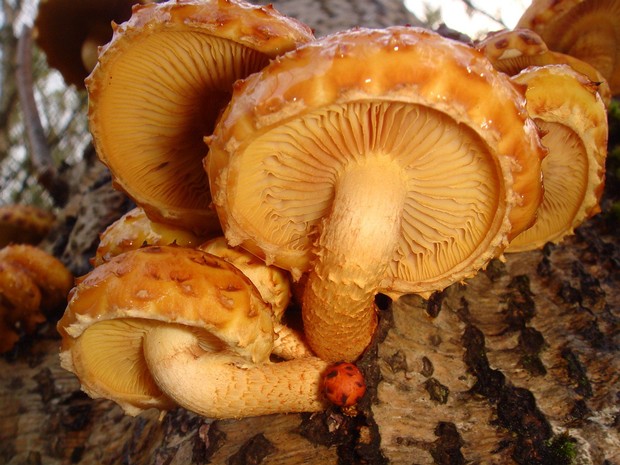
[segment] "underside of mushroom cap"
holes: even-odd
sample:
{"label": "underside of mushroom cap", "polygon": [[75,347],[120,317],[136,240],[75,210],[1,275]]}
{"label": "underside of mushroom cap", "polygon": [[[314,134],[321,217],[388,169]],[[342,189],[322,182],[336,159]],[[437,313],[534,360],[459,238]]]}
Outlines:
{"label": "underside of mushroom cap", "polygon": [[[534,123],[527,118],[523,98],[506,77],[495,71],[488,60],[470,47],[418,28],[397,27],[384,30],[357,29],[329,36],[306,45],[273,61],[269,66],[237,85],[232,101],[216,127],[205,164],[210,176],[213,200],[229,242],[241,245],[299,277],[317,257],[315,246],[323,219],[330,211],[340,175],[368,162],[382,167],[384,160],[393,159],[397,167],[392,173],[407,193],[402,215],[399,244],[390,258],[387,275],[381,282],[381,291],[397,295],[407,292],[428,292],[468,277],[504,248],[509,238],[531,225],[541,198],[540,161],[543,155]],[[385,187],[394,179],[385,175]]]}
{"label": "underside of mushroom cap", "polygon": [[539,209],[536,223],[513,240],[507,250],[512,253],[541,247],[548,242],[558,242],[568,235],[586,219],[600,211],[599,204],[604,185],[608,127],[605,106],[596,91],[597,86],[581,74],[562,64],[528,68],[514,77],[515,82],[526,86],[526,100],[529,114],[543,130],[542,143],[549,148],[549,152],[542,165],[545,193],[543,203]]}
{"label": "underside of mushroom cap", "polygon": [[221,109],[228,101],[234,81],[262,68],[273,57],[312,39],[311,31],[300,23],[279,13],[271,7],[259,7],[237,0],[193,0],[135,6],[131,19],[115,28],[113,39],[101,50],[98,64],[86,82],[89,95],[89,120],[95,146],[100,159],[110,168],[116,186],[126,192],[153,220],[172,223],[200,233],[206,232],[214,223],[215,214],[210,208],[208,180],[200,164],[207,150],[202,138],[210,133]]}
{"label": "underside of mushroom cap", "polygon": [[597,69],[606,79],[614,95],[620,92],[620,0],[534,0],[518,21],[517,27],[530,29],[536,32],[543,38],[549,49],[570,55],[587,62]]}
{"label": "underside of mushroom cap", "polygon": [[273,347],[274,333],[270,306],[262,301],[258,292],[248,279],[234,267],[223,260],[198,250],[171,246],[159,247],[146,247],[121,254],[96,268],[83,278],[73,290],[65,313],[57,326],[62,338],[61,365],[78,376],[85,391],[93,397],[103,397],[116,401],[129,413],[134,415],[149,407],[168,408],[172,403],[158,388],[148,371],[142,350],[142,343],[145,333],[159,325],[170,325],[189,328],[204,341],[219,349],[225,347],[250,363],[267,361]]}

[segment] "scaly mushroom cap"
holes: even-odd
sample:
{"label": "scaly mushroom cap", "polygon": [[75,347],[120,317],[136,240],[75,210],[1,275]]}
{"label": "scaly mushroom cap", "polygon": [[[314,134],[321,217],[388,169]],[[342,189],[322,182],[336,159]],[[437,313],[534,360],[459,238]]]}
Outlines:
{"label": "scaly mushroom cap", "polygon": [[0,206],[0,248],[12,243],[23,243],[34,244],[40,242],[53,226],[56,219],[54,214],[50,212],[31,205],[26,205],[15,204]]}
{"label": "scaly mushroom cap", "polygon": [[98,155],[111,170],[116,186],[125,191],[154,221],[169,222],[201,234],[216,221],[215,214],[210,208],[208,180],[200,164],[206,152],[203,137],[209,134],[222,107],[228,102],[234,81],[262,68],[272,58],[312,39],[311,31],[301,24],[280,14],[271,7],[259,7],[237,0],[181,1],[135,7],[131,20],[115,28],[114,37],[101,51],[98,64],[86,82],[89,95],[89,121]]}
{"label": "scaly mushroom cap", "polygon": [[203,415],[213,417],[237,417],[289,411],[319,410],[324,406],[319,394],[320,373],[325,367],[323,361],[313,358],[276,364],[269,364],[274,338],[271,307],[261,299],[257,290],[239,270],[224,260],[198,250],[171,246],[138,248],[117,256],[93,270],[74,288],[66,312],[57,325],[62,338],[61,365],[79,377],[84,391],[94,398],[102,397],[114,400],[129,414],[135,415],[147,408],[169,409],[177,404]]}
{"label": "scaly mushroom cap", "polygon": [[[296,279],[311,270],[303,301],[304,327],[314,351],[328,360],[355,359],[369,341],[376,323],[371,301],[379,290],[393,297],[410,292],[428,293],[470,276],[503,250],[509,239],[531,225],[542,195],[540,165],[543,153],[534,123],[528,119],[523,98],[506,76],[494,70],[489,61],[472,48],[418,28],[396,27],[383,30],[359,29],[329,36],[288,53],[237,85],[232,100],[216,126],[205,165],[209,175],[213,199],[229,243],[242,246],[269,262],[290,270]],[[319,335],[313,332],[314,316],[333,329]]]}
{"label": "scaly mushroom cap", "polygon": [[289,304],[291,296],[290,281],[289,275],[285,270],[272,266],[267,266],[262,260],[242,249],[230,247],[227,243],[225,237],[218,237],[201,244],[198,249],[224,259],[235,266],[246,275],[256,287],[264,301],[272,305],[274,317],[277,321],[281,320],[284,313]]}
{"label": "scaly mushroom cap", "polygon": [[162,324],[185,327],[196,333],[206,345],[229,348],[249,362],[261,362],[268,359],[273,345],[273,330],[270,307],[264,303],[251,283],[234,267],[223,260],[197,250],[168,246],[157,247],[153,246],[134,250],[117,256],[93,270],[73,289],[70,300],[64,315],[57,325],[63,339],[61,353],[62,366],[79,377],[83,388],[90,396],[112,399],[121,405],[127,413],[134,415],[147,407],[170,408],[171,402],[154,382],[148,370],[142,348],[144,335],[152,328]]}
{"label": "scaly mushroom cap", "polygon": [[608,128],[606,108],[596,92],[596,85],[566,65],[548,65],[550,66],[528,68],[513,78],[516,83],[526,86],[527,111],[543,131],[542,143],[550,150],[542,165],[545,193],[536,223],[513,240],[506,251],[516,252],[538,248],[549,242],[559,242],[585,220],[600,211],[599,202],[603,191]]}
{"label": "scaly mushroom cap", "polygon": [[[100,242],[92,261],[93,266],[98,266],[119,254],[148,245],[174,245],[194,248],[206,241],[210,236],[199,236],[187,230],[168,224],[155,222],[149,219],[142,208],[135,207],[109,226],[100,236]],[[220,232],[219,222],[215,221],[209,235]]]}
{"label": "scaly mushroom cap", "polygon": [[527,29],[516,29],[514,30],[504,30],[491,33],[482,40],[476,43],[476,48],[486,55],[497,69],[511,76],[516,75],[524,69],[531,66],[542,66],[556,64],[565,64],[588,77],[592,82],[597,84],[597,89],[607,108],[611,100],[611,91],[607,82],[601,73],[595,68],[586,62],[566,54],[550,51],[540,36],[536,33]]}
{"label": "scaly mushroom cap", "polygon": [[80,89],[84,89],[84,80],[92,70],[96,62],[97,48],[110,40],[113,32],[111,25],[112,21],[119,23],[130,18],[132,5],[140,0],[43,0],[39,3],[34,32],[37,44],[42,49],[46,55],[49,66],[58,70],[68,85],[74,85]]}
{"label": "scaly mushroom cap", "polygon": [[517,28],[524,28],[532,30],[539,34],[550,49],[575,57],[588,63],[598,70],[607,81],[614,95],[620,92],[620,0],[533,0],[518,22]]}

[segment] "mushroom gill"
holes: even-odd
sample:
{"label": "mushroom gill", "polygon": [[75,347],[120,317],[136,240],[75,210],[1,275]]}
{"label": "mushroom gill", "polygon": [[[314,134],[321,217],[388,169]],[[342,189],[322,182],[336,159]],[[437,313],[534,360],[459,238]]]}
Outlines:
{"label": "mushroom gill", "polygon": [[524,85],[528,111],[543,133],[542,142],[548,149],[548,155],[543,161],[542,166],[545,194],[535,224],[512,240],[507,251],[516,252],[538,248],[549,242],[558,242],[573,233],[574,229],[587,219],[600,211],[599,202],[603,191],[608,128],[607,115],[604,103],[597,93],[597,86],[583,75],[564,65],[550,65],[528,68],[512,78],[518,83]]}
{"label": "mushroom gill", "polygon": [[304,26],[268,7],[256,7],[241,1],[195,1],[191,0],[148,5],[136,7],[130,20],[115,28],[113,39],[101,51],[98,64],[86,83],[89,94],[89,119],[95,145],[100,158],[111,170],[116,185],[123,190],[156,221],[170,222],[198,233],[208,233],[216,222],[215,215],[209,207],[208,180],[200,164],[206,150],[202,138],[211,132],[220,111],[229,100],[233,83],[266,65],[271,58],[311,39],[311,32]]}

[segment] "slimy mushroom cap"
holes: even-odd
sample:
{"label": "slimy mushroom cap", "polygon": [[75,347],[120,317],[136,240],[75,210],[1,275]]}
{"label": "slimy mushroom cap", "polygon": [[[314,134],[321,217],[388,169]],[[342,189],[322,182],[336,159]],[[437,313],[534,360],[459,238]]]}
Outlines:
{"label": "slimy mushroom cap", "polygon": [[134,7],[131,19],[115,28],[113,39],[100,51],[98,64],[86,82],[89,95],[89,122],[98,156],[111,170],[115,185],[127,193],[155,221],[172,223],[200,234],[214,222],[216,214],[210,209],[208,180],[200,164],[207,150],[202,138],[211,133],[218,114],[229,99],[234,81],[262,68],[272,58],[312,39],[311,31],[299,22],[280,14],[273,7],[260,7],[238,0],[180,0]]}

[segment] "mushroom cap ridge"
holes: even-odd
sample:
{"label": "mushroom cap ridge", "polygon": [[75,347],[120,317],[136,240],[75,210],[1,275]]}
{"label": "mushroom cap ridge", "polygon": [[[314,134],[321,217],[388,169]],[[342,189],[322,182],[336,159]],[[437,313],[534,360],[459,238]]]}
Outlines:
{"label": "mushroom cap ridge", "polygon": [[313,257],[312,244],[318,220],[305,226],[293,226],[297,239],[282,234],[280,242],[273,242],[239,213],[236,196],[245,153],[251,143],[279,126],[309,115],[315,109],[351,103],[376,101],[418,105],[430,108],[452,120],[457,126],[469,128],[494,157],[497,171],[503,173],[498,180],[501,202],[509,213],[494,224],[496,235],[464,269],[446,271],[440,278],[413,284],[393,276],[384,286],[396,295],[406,292],[425,292],[432,288],[441,288],[471,275],[505,247],[508,239],[531,225],[542,196],[540,164],[544,155],[534,123],[528,118],[523,97],[505,76],[495,71],[488,60],[470,47],[422,29],[410,27],[394,27],[383,30],[357,29],[332,35],[305,45],[276,59],[261,71],[237,83],[233,98],[208,141],[211,150],[204,163],[210,178],[213,199],[228,240],[234,245],[241,245],[272,263],[292,271],[296,278],[309,269]]}

